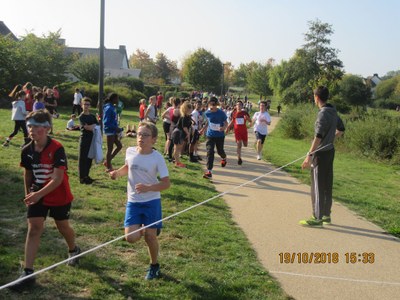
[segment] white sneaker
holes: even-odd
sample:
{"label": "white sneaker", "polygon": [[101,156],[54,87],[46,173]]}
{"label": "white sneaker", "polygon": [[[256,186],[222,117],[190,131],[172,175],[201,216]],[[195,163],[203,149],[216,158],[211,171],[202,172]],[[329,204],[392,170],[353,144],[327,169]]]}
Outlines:
{"label": "white sneaker", "polygon": [[258,153],[257,158],[257,160],[261,160],[261,157]]}

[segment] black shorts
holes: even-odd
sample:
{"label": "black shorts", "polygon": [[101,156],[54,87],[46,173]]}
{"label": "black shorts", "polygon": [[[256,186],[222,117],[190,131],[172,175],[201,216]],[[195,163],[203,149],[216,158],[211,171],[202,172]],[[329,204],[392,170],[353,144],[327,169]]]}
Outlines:
{"label": "black shorts", "polygon": [[163,130],[165,134],[168,134],[170,131],[171,123],[163,122]]}
{"label": "black shorts", "polygon": [[54,218],[54,220],[68,220],[70,215],[71,203],[61,206],[49,206],[43,205],[42,201],[39,201],[39,202],[33,205],[28,206],[27,217],[28,218],[39,217],[43,217],[46,219],[48,212],[50,217]]}
{"label": "black shorts", "polygon": [[259,132],[255,131],[256,140],[261,140],[261,144],[264,144],[266,136],[267,135],[260,134]]}

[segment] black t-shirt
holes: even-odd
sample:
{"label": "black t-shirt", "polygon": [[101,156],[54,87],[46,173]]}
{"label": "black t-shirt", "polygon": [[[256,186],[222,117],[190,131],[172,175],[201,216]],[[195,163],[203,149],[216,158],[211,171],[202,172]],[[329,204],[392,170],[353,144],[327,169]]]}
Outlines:
{"label": "black t-shirt", "polygon": [[186,116],[182,117],[178,120],[177,127],[178,128],[183,131],[183,137],[186,137],[186,134],[184,130],[182,129],[186,127],[189,130],[192,124],[191,114],[190,116]]}
{"label": "black t-shirt", "polygon": [[85,130],[83,126],[86,125],[91,125],[95,124],[97,125],[99,124],[97,119],[95,115],[91,114],[89,114],[87,115],[82,113],[79,117],[81,134],[82,137],[92,137],[93,135],[93,131]]}

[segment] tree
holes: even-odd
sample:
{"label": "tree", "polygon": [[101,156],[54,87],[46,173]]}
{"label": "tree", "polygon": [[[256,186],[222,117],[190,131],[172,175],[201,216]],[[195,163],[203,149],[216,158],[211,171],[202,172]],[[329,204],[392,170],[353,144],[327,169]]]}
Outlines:
{"label": "tree", "polygon": [[197,89],[218,92],[221,85],[222,72],[223,72],[222,62],[211,53],[203,48],[200,48],[192,54],[184,61],[182,73],[185,80],[186,81],[191,84]]}
{"label": "tree", "polygon": [[269,75],[271,68],[272,70],[272,65],[270,64],[257,64],[257,66],[252,69],[247,76],[247,85],[250,90],[260,95],[260,97],[264,96],[264,98],[273,94],[273,92],[269,84]]}
{"label": "tree", "polygon": [[155,78],[156,70],[155,64],[153,60],[147,52],[143,50],[137,49],[136,52],[131,55],[129,59],[129,65],[133,68],[141,69],[140,77],[145,81],[150,79]]}
{"label": "tree", "polygon": [[234,69],[232,76],[232,84],[233,86],[242,87],[246,87],[247,80],[248,66],[247,64],[241,63],[237,69]]}
{"label": "tree", "polygon": [[157,53],[155,63],[154,62],[155,68],[155,77],[163,80],[164,83],[170,83],[172,78],[178,74],[178,71],[177,62],[173,61],[170,61],[166,56],[166,55],[160,52],[161,53]]}
{"label": "tree", "polygon": [[81,58],[75,61],[70,67],[70,72],[80,80],[83,81],[94,84],[98,84],[99,80],[99,56],[97,55],[89,55]]}
{"label": "tree", "polygon": [[276,95],[281,97],[282,101],[286,104],[312,101],[313,89],[319,85],[326,85],[333,95],[337,89],[338,83],[341,79],[343,75],[343,63],[337,57],[338,51],[330,46],[330,39],[328,38],[333,32],[332,26],[317,20],[309,22],[309,30],[305,35],[305,43],[302,48],[297,49],[293,57],[288,61],[282,61],[281,64],[274,67],[270,74],[270,84]]}
{"label": "tree", "polygon": [[339,96],[342,100],[350,105],[355,106],[365,106],[371,103],[371,91],[369,87],[365,84],[363,80],[360,76],[352,75],[345,75],[339,84]]}
{"label": "tree", "polygon": [[305,35],[306,44],[304,44],[302,49],[311,57],[313,61],[318,67],[318,71],[312,80],[312,84],[314,87],[318,85],[325,85],[331,88],[341,79],[344,73],[342,69],[343,65],[342,61],[337,56],[339,51],[337,49],[330,47],[330,40],[328,37],[334,33],[331,25],[327,23],[323,23],[318,19],[315,21],[308,21],[309,31],[303,35]]}
{"label": "tree", "polygon": [[50,33],[46,36],[38,37],[31,33],[23,37],[18,41],[13,41],[6,37],[0,37],[0,81],[3,91],[11,89],[17,84],[23,84],[29,81],[38,86],[50,86],[58,84],[65,81],[68,66],[73,59],[69,56],[65,55],[65,46],[59,43],[60,31],[54,33]]}
{"label": "tree", "polygon": [[400,75],[398,75],[385,80],[384,80],[379,83],[376,88],[376,97],[379,99],[387,99],[394,98],[396,89],[398,89],[399,93],[398,94],[400,97]]}

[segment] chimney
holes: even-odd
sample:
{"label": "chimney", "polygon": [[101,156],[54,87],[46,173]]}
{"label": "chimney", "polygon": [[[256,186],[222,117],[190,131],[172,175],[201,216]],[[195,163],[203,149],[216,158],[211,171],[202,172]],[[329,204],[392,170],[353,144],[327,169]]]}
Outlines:
{"label": "chimney", "polygon": [[121,53],[125,53],[126,51],[126,46],[124,45],[119,45],[119,50]]}

